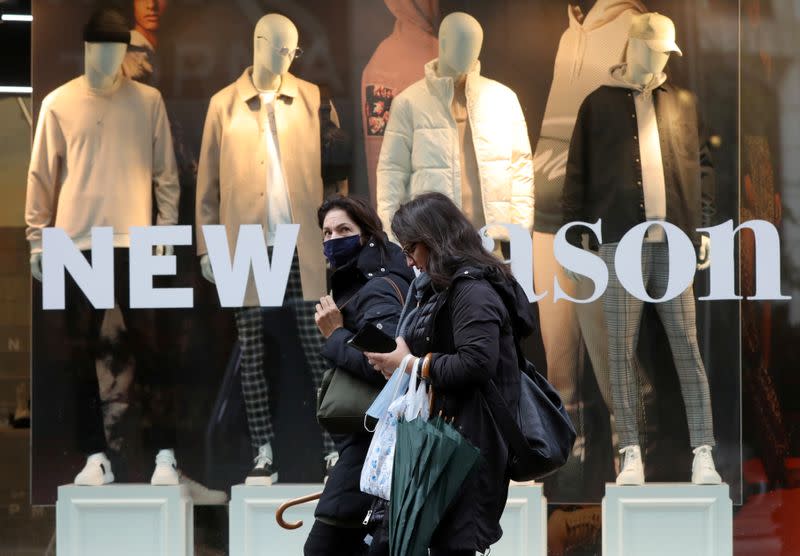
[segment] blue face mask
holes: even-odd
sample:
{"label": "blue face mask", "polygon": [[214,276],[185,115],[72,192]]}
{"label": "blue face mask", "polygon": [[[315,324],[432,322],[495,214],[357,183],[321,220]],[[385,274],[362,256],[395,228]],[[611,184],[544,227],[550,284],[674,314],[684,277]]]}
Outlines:
{"label": "blue face mask", "polygon": [[327,240],[323,244],[323,253],[333,268],[340,268],[349,262],[358,255],[362,248],[360,234]]}

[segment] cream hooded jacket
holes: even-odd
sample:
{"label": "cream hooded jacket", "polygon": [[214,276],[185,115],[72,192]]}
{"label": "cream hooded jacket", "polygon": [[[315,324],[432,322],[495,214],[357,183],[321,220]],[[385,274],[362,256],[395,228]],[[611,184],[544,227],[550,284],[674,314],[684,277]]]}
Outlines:
{"label": "cream hooded jacket", "polygon": [[[460,208],[461,202],[461,175],[458,130],[450,109],[454,93],[453,78],[437,76],[438,59],[425,65],[425,78],[413,84],[394,99],[378,163],[377,176],[378,212],[388,232],[392,217],[401,204],[422,193],[439,192],[449,196]],[[479,74],[480,64],[476,62],[475,67],[467,74],[466,87],[467,107],[478,165],[483,209],[487,225],[513,223],[532,229],[533,221],[533,170],[531,150],[524,116],[516,95],[511,89]],[[502,239],[507,237],[504,228],[490,228],[491,237]]]}
{"label": "cream hooded jacket", "polygon": [[567,6],[568,25],[560,40],[553,70],[553,77],[538,142],[535,149],[536,187],[535,231],[544,233],[555,234],[562,224],[561,202],[569,145],[579,108],[586,96],[600,86],[612,84],[609,68],[621,62],[628,40],[628,34],[633,16],[648,11],[640,0],[597,0],[586,16],[582,17],[574,6]]}

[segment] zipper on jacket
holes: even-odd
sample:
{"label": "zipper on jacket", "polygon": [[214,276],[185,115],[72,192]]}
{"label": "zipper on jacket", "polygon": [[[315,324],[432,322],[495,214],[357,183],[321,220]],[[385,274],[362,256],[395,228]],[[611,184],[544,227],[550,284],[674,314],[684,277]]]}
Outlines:
{"label": "zipper on jacket", "polygon": [[367,526],[369,523],[370,518],[372,514],[372,509],[371,509],[367,512],[366,516],[362,522],[362,525]]}

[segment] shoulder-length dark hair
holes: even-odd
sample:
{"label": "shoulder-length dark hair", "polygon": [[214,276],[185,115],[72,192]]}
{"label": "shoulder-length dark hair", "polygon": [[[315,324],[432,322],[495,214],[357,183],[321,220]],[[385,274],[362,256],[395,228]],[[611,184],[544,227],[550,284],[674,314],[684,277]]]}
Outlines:
{"label": "shoulder-length dark hair", "polygon": [[484,269],[495,269],[505,276],[511,278],[510,267],[483,248],[480,235],[454,203],[446,196],[440,193],[425,193],[400,206],[391,221],[392,232],[403,247],[416,243],[422,243],[427,247],[429,254],[426,270],[435,286],[446,289],[451,284],[453,275],[461,268],[469,266]]}
{"label": "shoulder-length dark hair", "polygon": [[327,198],[317,210],[318,224],[321,230],[327,213],[334,209],[342,209],[361,230],[361,236],[364,241],[373,239],[382,249],[386,249],[386,235],[381,221],[375,209],[364,199],[358,196],[346,197],[338,194]]}

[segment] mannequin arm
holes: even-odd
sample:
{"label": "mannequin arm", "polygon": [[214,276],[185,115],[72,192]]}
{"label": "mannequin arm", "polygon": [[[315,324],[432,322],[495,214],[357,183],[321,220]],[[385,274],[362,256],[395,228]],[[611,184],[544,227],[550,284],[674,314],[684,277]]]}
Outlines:
{"label": "mannequin arm", "polygon": [[42,252],[38,252],[32,254],[30,258],[30,268],[32,277],[41,282],[42,280],[42,268],[41,264],[42,256]]}
{"label": "mannequin arm", "polygon": [[196,228],[198,251],[198,255],[204,255],[207,251],[202,229],[202,225],[215,225],[220,224],[220,183],[219,168],[221,128],[218,112],[213,97],[207,113],[205,122],[199,158],[196,191]]}
{"label": "mannequin arm", "polygon": [[215,280],[212,267],[210,261],[208,254],[205,254],[200,257],[201,272],[204,278],[211,283],[215,283]]}
{"label": "mannequin arm", "polygon": [[514,223],[522,225],[532,232],[533,227],[534,207],[534,174],[531,149],[525,117],[515,95],[512,111],[514,134],[512,146],[512,200],[512,212]]}
{"label": "mannequin arm", "polygon": [[705,228],[713,225],[714,216],[716,212],[715,203],[716,185],[715,172],[711,155],[710,143],[703,133],[703,128],[701,123],[701,133],[699,154],[700,158],[701,192],[701,201],[702,223]]}
{"label": "mannequin arm", "polygon": [[[587,143],[590,119],[590,111],[588,99],[583,102],[579,111],[570,144],[562,197],[563,224],[583,220],[584,209],[583,204],[584,192],[587,175],[585,161],[588,155]],[[580,228],[571,228],[566,240],[577,247],[582,247],[581,238],[582,232]]]}
{"label": "mannequin arm", "polygon": [[401,204],[407,200],[409,183],[412,170],[411,162],[413,134],[411,113],[411,109],[407,100],[401,95],[394,99],[389,120],[386,127],[377,168],[377,209],[385,230],[392,240],[391,221],[394,214]]}
{"label": "mannequin arm", "polygon": [[701,244],[699,252],[699,262],[697,266],[697,270],[704,270],[710,267],[711,261],[711,238],[705,235],[701,235]]}
{"label": "mannequin arm", "polygon": [[158,212],[157,225],[174,225],[178,223],[178,206],[180,194],[180,188],[169,122],[163,101],[159,95],[159,99],[154,116],[153,171],[154,188]]}
{"label": "mannequin arm", "polygon": [[42,228],[52,225],[57,201],[57,187],[60,167],[66,148],[66,143],[58,122],[50,109],[50,104],[46,98],[42,105],[32,146],[27,184],[25,217],[27,226],[26,235],[33,253],[41,252],[41,238]]}

